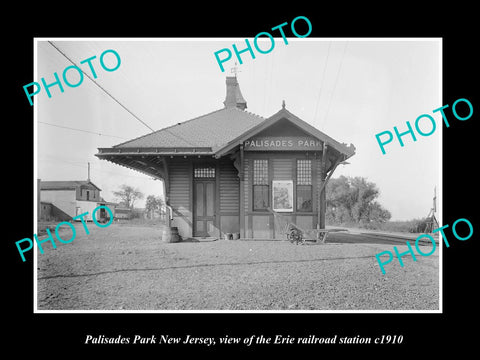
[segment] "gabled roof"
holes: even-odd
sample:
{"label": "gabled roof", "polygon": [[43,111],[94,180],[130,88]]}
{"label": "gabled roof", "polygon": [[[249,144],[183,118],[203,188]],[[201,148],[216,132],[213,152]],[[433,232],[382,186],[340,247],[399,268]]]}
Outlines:
{"label": "gabled roof", "polygon": [[303,131],[315,137],[340,153],[345,155],[345,160],[355,154],[355,147],[340,143],[296,116],[284,108],[267,119],[235,107],[227,107],[195,118],[116,145],[111,148],[101,148],[98,155],[107,154],[147,153],[185,155],[191,153],[211,154],[218,158],[225,155],[246,140],[258,134],[281,120],[285,119]]}
{"label": "gabled roof", "polygon": [[355,154],[355,147],[352,145],[348,146],[338,142],[324,133],[302,120],[287,110],[283,106],[281,110],[256,126],[251,128],[231,141],[223,147],[217,147],[213,149],[216,157],[221,157],[246,140],[254,136],[283,119],[286,119],[302,130],[317,138],[332,147],[340,153],[345,154],[347,159]]}
{"label": "gabled roof", "polygon": [[225,146],[233,140],[253,127],[254,127],[266,120],[262,117],[235,107],[227,107],[157,131],[117,145],[113,147],[114,149],[133,148],[184,148],[221,148]]}
{"label": "gabled roof", "polygon": [[81,186],[92,187],[92,186],[98,190],[101,191],[101,189],[99,188],[94,184],[90,181],[41,181],[40,184],[40,189],[43,190],[74,190]]}
{"label": "gabled roof", "polygon": [[241,93],[236,77],[226,77],[226,98],[224,102],[225,107],[220,109],[122,143],[109,148],[98,148],[97,157],[131,168],[157,178],[164,178],[167,171],[165,156],[213,156],[217,158],[236,152],[241,143],[265,130],[271,126],[281,127],[287,122],[302,132],[316,138],[328,146],[328,157],[332,157],[342,162],[356,153],[353,145],[348,146],[338,142],[286,110],[284,103],[281,110],[267,119],[246,111],[246,102]]}

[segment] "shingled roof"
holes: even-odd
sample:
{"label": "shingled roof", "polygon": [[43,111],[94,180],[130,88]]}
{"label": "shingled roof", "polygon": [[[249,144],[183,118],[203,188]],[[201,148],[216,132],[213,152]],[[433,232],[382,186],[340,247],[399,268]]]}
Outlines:
{"label": "shingled roof", "polygon": [[247,104],[242,94],[236,77],[226,77],[226,96],[223,108],[133,139],[116,145],[111,148],[99,148],[99,153],[95,156],[113,161],[117,157],[122,158],[137,155],[180,155],[184,156],[191,155],[212,155],[218,158],[232,151],[241,143],[250,137],[281,120],[286,119],[295,126],[301,129],[306,133],[314,136],[348,158],[354,154],[354,147],[349,147],[336,141],[286,110],[284,103],[281,110],[268,119],[246,111]]}
{"label": "shingled roof", "polygon": [[43,181],[43,179],[40,183],[40,189],[43,190],[74,190],[82,186],[91,188],[92,187],[97,188],[95,189],[102,190],[99,188],[94,184],[90,181]]}
{"label": "shingled roof", "polygon": [[114,146],[113,148],[150,148],[154,147],[191,148],[215,148],[222,147],[237,137],[265,120],[263,117],[254,114],[240,109],[236,107],[226,107],[181,123],[174,125]]}

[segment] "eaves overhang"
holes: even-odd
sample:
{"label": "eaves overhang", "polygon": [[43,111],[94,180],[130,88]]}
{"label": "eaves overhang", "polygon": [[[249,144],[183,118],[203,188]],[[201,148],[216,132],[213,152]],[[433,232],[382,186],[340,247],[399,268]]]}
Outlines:
{"label": "eaves overhang", "polygon": [[233,150],[245,141],[266,129],[282,119],[286,119],[304,131],[310,134],[342,154],[345,160],[349,158],[355,154],[355,147],[351,144],[348,146],[337,141],[299,118],[284,108],[261,123],[251,128],[222,147],[213,148],[216,158],[220,158]]}

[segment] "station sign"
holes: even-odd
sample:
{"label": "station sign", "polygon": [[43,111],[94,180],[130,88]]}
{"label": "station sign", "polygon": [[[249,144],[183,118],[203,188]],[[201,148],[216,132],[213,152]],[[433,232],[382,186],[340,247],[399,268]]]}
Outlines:
{"label": "station sign", "polygon": [[294,137],[290,136],[279,136],[275,137],[254,137],[245,141],[244,146],[244,151],[300,151],[321,151],[323,143],[319,140],[313,137],[307,136],[298,136]]}

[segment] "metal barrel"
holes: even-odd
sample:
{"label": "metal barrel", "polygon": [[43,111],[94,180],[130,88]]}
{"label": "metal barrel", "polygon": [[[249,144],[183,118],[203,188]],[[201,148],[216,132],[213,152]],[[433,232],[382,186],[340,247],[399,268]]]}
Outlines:
{"label": "metal barrel", "polygon": [[162,239],[164,242],[168,243],[172,243],[179,242],[180,240],[179,232],[177,227],[169,227],[165,226],[163,230]]}

